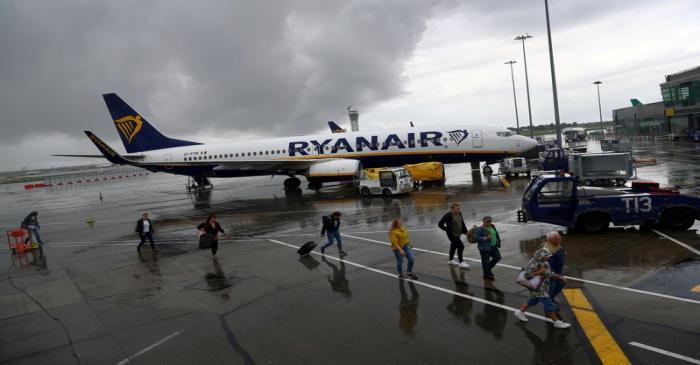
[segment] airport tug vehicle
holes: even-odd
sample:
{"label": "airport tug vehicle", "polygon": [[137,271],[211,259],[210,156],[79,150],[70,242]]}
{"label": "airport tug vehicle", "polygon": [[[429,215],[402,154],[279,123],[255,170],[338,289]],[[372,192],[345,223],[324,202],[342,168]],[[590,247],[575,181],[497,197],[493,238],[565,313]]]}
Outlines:
{"label": "airport tug vehicle", "polygon": [[512,175],[518,176],[521,174],[525,175],[529,177],[531,174],[531,169],[527,166],[527,162],[525,158],[519,157],[515,157],[511,158],[506,158],[500,163],[499,168],[499,174],[505,175],[509,179]]}
{"label": "airport tug vehicle", "polygon": [[400,194],[409,193],[413,190],[413,180],[404,167],[397,168],[387,168],[365,169],[360,176],[359,191],[362,196],[380,195],[384,196],[388,196]]}
{"label": "airport tug vehicle", "polygon": [[632,183],[632,188],[612,188],[580,186],[580,181],[577,177],[561,174],[543,174],[532,179],[523,196],[521,208],[517,213],[519,222],[535,221],[564,226],[573,230],[590,233],[600,233],[605,231],[611,223],[615,226],[639,225],[644,227],[657,226],[667,229],[685,230],[691,227],[699,217],[700,209],[700,199],[681,194],[675,189],[660,188],[658,183],[637,181]]}

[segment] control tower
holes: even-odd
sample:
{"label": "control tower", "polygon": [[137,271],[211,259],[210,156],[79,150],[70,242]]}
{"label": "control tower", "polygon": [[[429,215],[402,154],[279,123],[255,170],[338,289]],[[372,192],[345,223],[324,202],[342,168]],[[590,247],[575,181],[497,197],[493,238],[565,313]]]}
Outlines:
{"label": "control tower", "polygon": [[359,131],[359,112],[356,110],[352,109],[352,105],[350,105],[347,109],[350,122],[351,126],[351,131]]}

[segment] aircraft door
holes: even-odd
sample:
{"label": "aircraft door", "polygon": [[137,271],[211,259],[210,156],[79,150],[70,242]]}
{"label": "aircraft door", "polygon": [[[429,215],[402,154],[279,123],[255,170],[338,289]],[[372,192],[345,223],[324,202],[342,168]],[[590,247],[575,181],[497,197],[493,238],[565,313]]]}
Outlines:
{"label": "aircraft door", "polygon": [[163,153],[163,161],[172,161],[172,154],[168,152],[169,153]]}
{"label": "aircraft door", "polygon": [[472,130],[472,133],[473,147],[478,148],[484,147],[483,146],[483,144],[482,131],[477,129],[478,130]]}

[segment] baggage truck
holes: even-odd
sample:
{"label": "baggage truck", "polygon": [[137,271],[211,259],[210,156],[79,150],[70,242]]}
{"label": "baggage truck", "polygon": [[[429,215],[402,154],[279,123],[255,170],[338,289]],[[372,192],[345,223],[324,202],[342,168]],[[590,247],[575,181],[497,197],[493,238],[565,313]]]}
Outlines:
{"label": "baggage truck", "polygon": [[386,197],[398,194],[409,194],[413,189],[413,182],[411,177],[405,169],[401,167],[395,168],[386,168],[366,169],[362,171],[359,184],[359,191],[362,196],[381,195]]}
{"label": "baggage truck", "polygon": [[556,171],[569,173],[577,176],[583,185],[614,185],[621,186],[625,184],[627,180],[635,178],[636,172],[631,153],[615,153],[611,152],[597,153],[572,153],[560,148],[546,150],[539,160],[540,171]]}
{"label": "baggage truck", "polygon": [[677,190],[661,188],[657,182],[634,182],[631,188],[593,187],[581,186],[578,177],[543,174],[533,178],[524,193],[518,215],[518,222],[534,221],[564,226],[570,229],[590,233],[600,233],[608,229],[609,225],[620,226],[640,225],[645,226],[658,226],[662,228],[676,230],[686,230],[694,224],[700,213],[700,199],[680,194]]}

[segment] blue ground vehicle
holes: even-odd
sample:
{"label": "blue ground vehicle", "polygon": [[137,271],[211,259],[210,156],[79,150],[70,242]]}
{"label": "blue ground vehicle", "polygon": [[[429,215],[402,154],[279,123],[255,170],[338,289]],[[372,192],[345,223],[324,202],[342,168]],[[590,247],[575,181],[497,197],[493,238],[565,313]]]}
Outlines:
{"label": "blue ground vehicle", "polygon": [[531,181],[523,196],[521,209],[518,213],[518,222],[533,221],[549,223],[588,233],[599,233],[605,231],[611,223],[615,226],[641,225],[645,226],[656,225],[669,229],[685,230],[691,227],[700,214],[700,199],[680,194],[676,189],[660,189],[658,183],[648,182],[634,182],[631,188],[610,188],[579,186],[579,179],[570,176],[540,175]]}

